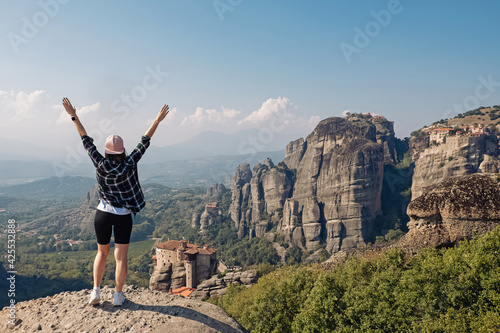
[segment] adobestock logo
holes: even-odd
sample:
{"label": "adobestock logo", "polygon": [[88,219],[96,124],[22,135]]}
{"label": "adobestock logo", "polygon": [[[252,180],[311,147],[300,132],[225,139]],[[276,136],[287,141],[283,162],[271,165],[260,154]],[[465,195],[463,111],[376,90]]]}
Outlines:
{"label": "adobestock logo", "polygon": [[216,170],[209,170],[210,176],[212,183],[224,183],[231,180],[235,168],[242,163],[255,161],[258,153],[263,152],[269,147],[270,143],[274,141],[276,135],[283,131],[297,117],[286,109],[273,114],[268,121],[267,126],[260,128],[256,135],[250,135],[238,144],[237,151],[238,157],[225,163],[224,167]]}
{"label": "adobestock logo", "polygon": [[387,9],[383,9],[377,12],[373,10],[369,12],[373,19],[365,24],[364,28],[362,29],[357,26],[354,29],[355,34],[353,38],[353,43],[341,42],[339,46],[345,59],[348,64],[352,62],[352,56],[355,54],[360,54],[362,50],[369,46],[373,39],[380,35],[382,29],[387,27],[392,21],[393,16],[401,13],[404,9],[399,0],[389,0],[387,4]]}
{"label": "adobestock logo", "polygon": [[164,78],[168,77],[169,73],[161,71],[160,65],[156,65],[155,70],[149,66],[145,68],[147,73],[142,80],[142,84],[134,86],[131,90],[129,94],[123,93],[111,103],[111,110],[116,113],[120,113],[120,119],[123,119],[127,117],[131,109],[136,108],[140,103],[146,99],[150,91],[155,90],[164,80]]}
{"label": "adobestock logo", "polygon": [[19,53],[21,45],[26,44],[38,35],[39,31],[49,23],[51,19],[55,17],[60,12],[60,5],[68,4],[71,0],[39,0],[37,5],[41,8],[32,15],[31,19],[24,17],[21,18],[22,23],[21,32],[20,34],[13,32],[8,32],[7,37],[15,53]]}
{"label": "adobestock logo", "polygon": [[216,12],[219,17],[220,21],[224,21],[224,14],[227,12],[231,12],[244,1],[242,0],[214,0],[212,4]]}

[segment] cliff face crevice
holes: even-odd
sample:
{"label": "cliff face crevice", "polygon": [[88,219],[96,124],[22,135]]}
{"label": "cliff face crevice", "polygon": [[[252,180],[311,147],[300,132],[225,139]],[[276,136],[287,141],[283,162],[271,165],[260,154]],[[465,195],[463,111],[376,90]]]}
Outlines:
{"label": "cliff face crevice", "polygon": [[341,118],[333,117],[321,121],[306,140],[300,139],[291,142],[287,145],[285,159],[276,167],[269,161],[256,165],[249,176],[249,165],[241,165],[236,168],[231,185],[233,199],[230,210],[230,215],[240,236],[266,233],[263,227],[276,225],[276,232],[284,236],[285,241],[311,251],[321,244],[330,252],[363,246],[369,241],[375,218],[381,211],[381,195],[383,179],[384,161],[393,163],[396,158],[392,123],[387,127],[381,124],[376,125],[371,121],[355,118]]}

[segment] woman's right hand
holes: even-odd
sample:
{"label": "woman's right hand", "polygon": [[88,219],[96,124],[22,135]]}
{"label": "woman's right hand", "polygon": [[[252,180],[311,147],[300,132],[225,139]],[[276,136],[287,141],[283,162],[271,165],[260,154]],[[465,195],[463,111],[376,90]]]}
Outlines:
{"label": "woman's right hand", "polygon": [[168,105],[164,105],[159,113],[156,118],[156,120],[158,123],[162,121],[166,116],[169,112],[169,107]]}

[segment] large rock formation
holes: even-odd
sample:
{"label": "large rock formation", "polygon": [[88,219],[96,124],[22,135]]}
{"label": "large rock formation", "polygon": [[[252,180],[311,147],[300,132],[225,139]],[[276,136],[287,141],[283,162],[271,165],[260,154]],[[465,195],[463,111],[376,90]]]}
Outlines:
{"label": "large rock formation", "polygon": [[222,198],[222,197],[227,190],[225,186],[224,185],[220,183],[215,183],[217,184],[214,184],[210,187],[207,190],[206,196],[207,196],[209,201],[212,202],[219,202]]}
{"label": "large rock formation", "polygon": [[411,244],[415,247],[430,246],[440,246],[454,244],[465,238],[470,238],[477,234],[482,234],[500,224],[500,182],[495,174],[472,174],[448,179],[427,191],[409,204],[407,212],[411,219],[408,224],[409,232],[405,237],[404,242]]}
{"label": "large rock formation", "polygon": [[396,156],[392,123],[380,118],[365,117],[333,118],[322,120],[306,140],[300,139],[291,142],[287,145],[285,159],[276,166],[269,160],[255,166],[251,172],[248,164],[241,165],[235,170],[231,185],[233,201],[231,205],[230,214],[240,237],[247,234],[259,236],[264,234],[273,224],[289,243],[311,250],[320,244],[325,244],[329,252],[362,246],[370,239],[374,220],[381,210],[380,196],[382,187],[384,162],[394,163]]}
{"label": "large rock formation", "polygon": [[239,237],[247,235],[250,231],[254,229],[256,224],[262,222],[263,214],[268,216],[277,210],[282,208],[286,199],[291,196],[292,190],[292,173],[284,163],[281,163],[276,166],[269,158],[264,163],[260,163],[255,165],[252,172],[248,164],[243,164],[237,167],[234,173],[231,185],[232,191],[232,202],[230,208],[230,216],[235,224]]}
{"label": "large rock formation", "polygon": [[394,135],[394,127],[393,123],[380,116],[375,118],[376,117],[369,118],[376,128],[376,142],[383,146],[384,152],[384,164],[393,164],[397,163],[396,139]]}
{"label": "large rock formation", "polygon": [[238,165],[234,172],[231,183],[232,199],[229,211],[229,215],[235,224],[235,228],[238,230],[238,234],[242,237],[246,234],[247,220],[247,216],[252,213],[249,205],[250,199],[250,187],[249,183],[252,177],[252,172],[248,163]]}
{"label": "large rock formation", "polygon": [[191,223],[191,227],[202,230],[213,224],[214,218],[222,214],[221,210],[219,208],[219,203],[222,199],[227,190],[223,184],[217,183],[210,186],[207,190],[205,197],[210,204],[205,205],[205,208],[203,212],[194,211],[192,215]]}
{"label": "large rock formation", "polygon": [[162,265],[162,267],[155,269],[150,279],[149,286],[150,289],[153,290],[169,292],[171,288],[172,280],[172,264],[170,263],[167,265]]}
{"label": "large rock formation", "polygon": [[[292,198],[298,202],[297,213],[303,219],[296,228],[290,228],[278,229],[279,232],[292,232],[291,238],[297,242],[303,233],[305,249],[312,250],[318,243],[326,243],[328,252],[334,252],[344,249],[362,246],[370,235],[374,219],[380,212],[380,198],[383,176],[384,152],[383,147],[377,143],[377,132],[374,125],[366,121],[353,121],[342,118],[329,118],[320,122],[316,128],[307,138],[307,148],[297,168],[297,177]],[[293,215],[283,212],[288,216]]]}
{"label": "large rock formation", "polygon": [[436,144],[431,144],[427,147],[424,143],[429,140],[424,131],[419,140],[412,140],[412,144],[414,148],[413,154],[415,163],[412,185],[412,199],[417,198],[435,185],[449,178],[476,173],[497,173],[500,169],[498,141],[497,137],[493,134],[488,132],[478,136],[455,135],[451,136],[447,136],[445,142]]}

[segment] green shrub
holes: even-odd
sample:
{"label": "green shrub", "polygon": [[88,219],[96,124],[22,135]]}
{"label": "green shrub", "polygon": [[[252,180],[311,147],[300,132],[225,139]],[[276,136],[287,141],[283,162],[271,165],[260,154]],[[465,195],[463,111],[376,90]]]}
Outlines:
{"label": "green shrub", "polygon": [[220,303],[235,319],[252,332],[448,332],[498,332],[500,328],[500,227],[480,238],[461,242],[458,247],[446,249],[427,249],[414,258],[407,258],[401,249],[393,249],[383,254],[373,254],[364,258],[351,257],[345,264],[329,269],[319,266],[281,268],[260,278],[257,284],[248,289],[236,290]]}

